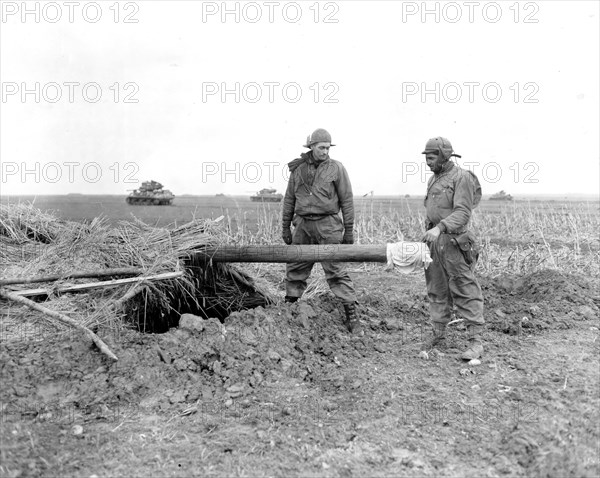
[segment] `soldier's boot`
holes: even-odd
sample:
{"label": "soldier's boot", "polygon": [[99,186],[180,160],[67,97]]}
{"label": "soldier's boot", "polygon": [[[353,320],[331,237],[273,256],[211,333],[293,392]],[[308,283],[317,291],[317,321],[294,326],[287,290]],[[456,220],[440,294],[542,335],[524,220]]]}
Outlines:
{"label": "soldier's boot", "polygon": [[481,334],[483,330],[483,326],[479,325],[467,325],[467,331],[469,335],[469,345],[466,351],[462,354],[461,358],[464,360],[469,360],[477,359],[481,357],[483,353],[483,347],[481,339]]}
{"label": "soldier's boot", "polygon": [[427,351],[432,349],[437,346],[443,345],[445,343],[446,335],[446,324],[437,322],[432,322],[432,331],[430,336],[422,343],[421,350]]}
{"label": "soldier's boot", "polygon": [[356,335],[360,335],[364,334],[362,326],[356,312],[356,307],[354,303],[344,303],[345,317],[345,324],[347,328],[352,334]]}
{"label": "soldier's boot", "polygon": [[291,296],[286,295],[285,298],[285,302],[288,303],[294,303],[298,301],[299,297]]}

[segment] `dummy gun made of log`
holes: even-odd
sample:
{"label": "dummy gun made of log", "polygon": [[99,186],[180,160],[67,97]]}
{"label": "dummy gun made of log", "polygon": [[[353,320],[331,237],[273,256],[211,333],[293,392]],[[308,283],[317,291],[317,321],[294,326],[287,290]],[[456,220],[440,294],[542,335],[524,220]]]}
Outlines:
{"label": "dummy gun made of log", "polygon": [[428,247],[424,243],[408,242],[399,242],[385,245],[345,245],[341,244],[321,245],[255,245],[239,246],[219,245],[200,250],[192,252],[197,259],[216,262],[255,262],[282,263],[305,262],[373,262],[386,263],[392,267],[402,267],[406,273],[412,268],[422,265],[427,267],[431,260]]}
{"label": "dummy gun made of log", "polygon": [[387,245],[353,245],[333,244],[331,245],[274,245],[222,246],[208,247],[203,250],[194,251],[194,256],[208,261],[219,262],[250,262],[255,263],[259,262],[272,263],[315,262],[387,262]]}

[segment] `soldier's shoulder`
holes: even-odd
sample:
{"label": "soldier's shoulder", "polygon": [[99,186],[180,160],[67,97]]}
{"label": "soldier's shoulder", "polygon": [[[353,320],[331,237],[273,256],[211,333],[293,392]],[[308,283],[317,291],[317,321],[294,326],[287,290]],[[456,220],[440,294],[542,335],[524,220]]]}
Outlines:
{"label": "soldier's shoulder", "polygon": [[330,163],[336,167],[340,169],[345,169],[345,167],[342,162],[332,158],[329,158]]}
{"label": "soldier's shoulder", "polygon": [[462,169],[464,176],[465,177],[476,186],[480,186],[480,181],[478,177],[475,173],[475,172],[469,169]]}
{"label": "soldier's shoulder", "polygon": [[472,187],[473,191],[473,206],[477,207],[481,199],[482,195],[482,189],[481,184],[478,177],[471,169],[465,169],[458,167],[460,176],[456,177],[468,182],[466,183],[468,187]]}
{"label": "soldier's shoulder", "polygon": [[460,165],[455,165],[456,177],[459,178],[467,178],[468,180],[472,180],[475,175],[475,173],[469,169],[465,169],[459,166]]}

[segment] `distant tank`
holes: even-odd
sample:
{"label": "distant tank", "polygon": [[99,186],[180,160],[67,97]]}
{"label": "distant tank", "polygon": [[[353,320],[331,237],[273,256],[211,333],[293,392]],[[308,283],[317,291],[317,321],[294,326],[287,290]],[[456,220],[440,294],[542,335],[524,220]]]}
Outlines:
{"label": "distant tank", "polygon": [[127,203],[131,205],[170,205],[175,197],[171,191],[163,189],[163,185],[160,183],[153,180],[142,182],[142,185],[137,190],[133,190],[131,194],[126,199]]}
{"label": "distant tank", "polygon": [[265,188],[260,190],[259,192],[249,198],[255,202],[281,202],[283,198],[283,195],[279,193],[279,194],[276,193],[276,189]]}
{"label": "distant tank", "polygon": [[490,200],[503,201],[512,201],[513,197],[509,194],[508,194],[503,190],[501,190],[501,191],[493,195],[488,199]]}

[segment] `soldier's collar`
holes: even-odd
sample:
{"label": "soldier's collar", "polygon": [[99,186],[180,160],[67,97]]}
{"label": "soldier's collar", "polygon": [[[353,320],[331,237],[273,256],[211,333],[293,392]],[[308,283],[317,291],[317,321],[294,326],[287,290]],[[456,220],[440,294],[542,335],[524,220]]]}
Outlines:
{"label": "soldier's collar", "polygon": [[443,175],[447,173],[453,169],[455,165],[452,161],[447,161],[442,167],[441,171],[438,174],[438,176]]}
{"label": "soldier's collar", "polygon": [[311,165],[318,166],[326,162],[330,159],[329,156],[324,160],[322,161],[317,161],[314,157],[311,150],[308,156],[308,163]]}

